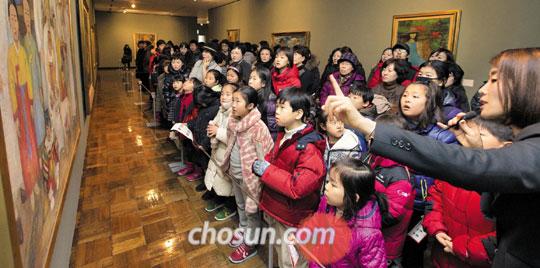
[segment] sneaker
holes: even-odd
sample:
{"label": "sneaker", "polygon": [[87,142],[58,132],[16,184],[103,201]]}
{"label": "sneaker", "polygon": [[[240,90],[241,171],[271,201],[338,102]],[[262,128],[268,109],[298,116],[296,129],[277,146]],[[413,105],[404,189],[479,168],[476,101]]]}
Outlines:
{"label": "sneaker", "polygon": [[215,215],[214,219],[218,221],[224,221],[236,215],[238,211],[234,210],[234,211],[225,206]]}
{"label": "sneaker", "polygon": [[195,187],[196,192],[197,191],[198,192],[202,192],[207,190],[206,185],[203,183],[200,184]]}
{"label": "sneaker", "polygon": [[202,172],[198,169],[194,168],[196,169],[193,169],[193,172],[187,175],[186,176],[186,180],[190,182],[196,181],[202,179],[203,177],[203,176]]}
{"label": "sneaker", "polygon": [[247,245],[243,242],[238,248],[230,254],[229,259],[231,262],[236,264],[241,263],[256,255],[257,254],[257,250],[255,246],[251,247]]}
{"label": "sneaker", "polygon": [[243,244],[243,239],[244,239],[243,235],[244,235],[243,231],[238,231],[240,232],[234,232],[233,237],[229,243],[228,245],[233,248],[237,248],[238,247],[242,244]]}
{"label": "sneaker", "polygon": [[212,212],[218,209],[223,207],[225,205],[222,203],[218,203],[212,200],[210,200],[207,205],[205,209],[208,212]]}
{"label": "sneaker", "polygon": [[194,170],[193,166],[186,166],[186,167],[179,170],[177,174],[177,175],[182,176],[184,176],[192,173]]}

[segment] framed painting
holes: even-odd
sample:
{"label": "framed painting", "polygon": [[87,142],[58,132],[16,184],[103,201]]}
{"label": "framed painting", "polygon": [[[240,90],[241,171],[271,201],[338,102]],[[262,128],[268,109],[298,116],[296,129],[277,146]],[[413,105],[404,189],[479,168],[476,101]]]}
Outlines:
{"label": "framed painting", "polygon": [[138,41],[142,40],[145,41],[150,41],[155,48],[157,40],[157,35],[154,33],[146,33],[140,32],[138,33],[134,33],[133,36],[133,46],[132,48],[136,50]]}
{"label": "framed painting", "polygon": [[301,31],[297,32],[290,32],[272,33],[271,38],[272,47],[279,44],[283,47],[289,47],[291,48],[296,45],[302,45],[308,47],[309,47],[310,36],[310,32],[306,31]]}
{"label": "framed painting", "polygon": [[79,28],[80,37],[79,42],[81,63],[82,61],[81,69],[84,103],[84,110],[86,115],[90,114],[92,109],[97,77],[95,47],[94,30],[93,23],[94,19],[89,6],[87,0],[79,0],[76,2],[78,6]]}
{"label": "framed painting", "polygon": [[233,42],[241,41],[240,40],[240,30],[238,29],[230,29],[228,30],[227,31],[227,37],[228,41]]}
{"label": "framed painting", "polygon": [[0,171],[8,217],[10,235],[15,265],[19,267],[46,267],[49,263],[63,206],[67,186],[80,134],[82,105],[79,85],[75,79],[75,68],[79,58],[74,55],[77,37],[73,26],[74,8],[70,4],[74,1],[54,0],[22,0],[18,1],[1,1],[3,6],[0,10],[0,49],[6,52],[5,57],[0,57]]}
{"label": "framed painting", "polygon": [[440,11],[424,13],[401,15],[397,15],[393,17],[391,44],[392,46],[397,43],[401,43],[408,44],[410,49],[409,60],[412,64],[418,66],[429,58],[430,52],[443,46],[456,54],[457,50],[457,41],[459,32],[461,12],[460,10],[449,10],[447,11]]}

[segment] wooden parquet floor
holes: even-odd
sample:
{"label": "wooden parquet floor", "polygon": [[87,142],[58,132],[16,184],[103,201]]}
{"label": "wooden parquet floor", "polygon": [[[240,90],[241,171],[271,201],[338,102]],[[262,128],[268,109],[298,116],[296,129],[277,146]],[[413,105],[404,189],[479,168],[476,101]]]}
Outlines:
{"label": "wooden parquet floor", "polygon": [[[71,267],[232,267],[265,267],[261,257],[264,253],[253,258],[240,265],[231,264],[226,257],[233,251],[227,246],[211,244],[195,246],[187,242],[187,234],[193,227],[202,227],[204,221],[209,221],[212,227],[234,227],[238,225],[237,219],[220,222],[213,220],[214,213],[209,213],[204,210],[206,203],[194,189],[198,182],[188,182],[170,171],[167,165],[180,155],[174,145],[166,140],[168,130],[147,128],[139,106],[134,105],[139,101],[139,94],[133,73],[129,73],[117,70],[100,71],[100,79],[91,118],[84,172],[80,193],[76,227],[72,250]],[[131,86],[136,90],[125,90]],[[143,101],[148,98],[143,93]]]}

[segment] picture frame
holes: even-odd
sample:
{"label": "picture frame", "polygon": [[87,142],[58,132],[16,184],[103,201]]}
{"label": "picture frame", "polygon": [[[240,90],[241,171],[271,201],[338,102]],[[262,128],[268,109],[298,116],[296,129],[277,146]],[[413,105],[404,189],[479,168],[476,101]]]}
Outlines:
{"label": "picture frame", "polygon": [[228,29],[227,32],[227,40],[231,42],[235,42],[240,41],[240,29]]}
{"label": "picture frame", "polygon": [[289,47],[291,48],[296,45],[302,45],[308,47],[309,47],[310,39],[310,32],[308,31],[297,31],[295,32],[284,32],[272,33],[271,36],[271,42],[272,46],[279,44],[283,46]]}
{"label": "picture frame", "polygon": [[138,46],[137,45],[138,41],[141,40],[150,41],[153,46],[155,47],[158,39],[157,40],[157,35],[156,33],[140,32],[135,32],[137,33],[133,33],[133,45],[132,49],[136,50]]}
{"label": "picture frame", "polygon": [[[79,57],[75,53],[78,39],[77,30],[72,26],[76,12],[72,1],[48,0],[24,0],[3,2],[4,8],[0,9],[0,48],[8,54],[0,60],[0,174],[2,185],[5,204],[13,258],[15,267],[49,267],[65,202],[67,189],[80,136],[83,117],[82,91],[74,67],[80,64]],[[22,26],[25,30],[20,32]]]}
{"label": "picture frame", "polygon": [[408,44],[410,49],[409,60],[412,64],[417,66],[425,61],[429,58],[429,54],[434,50],[443,47],[451,51],[456,57],[459,32],[460,28],[461,10],[448,10],[446,11],[438,11],[412,14],[398,15],[393,16],[391,42],[391,46],[400,43]]}

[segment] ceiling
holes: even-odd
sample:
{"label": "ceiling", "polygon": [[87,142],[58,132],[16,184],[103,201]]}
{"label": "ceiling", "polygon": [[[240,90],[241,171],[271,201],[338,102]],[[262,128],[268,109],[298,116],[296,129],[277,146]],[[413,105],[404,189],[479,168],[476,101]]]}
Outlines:
{"label": "ceiling", "polygon": [[[94,4],[95,10],[99,11],[122,12],[144,14],[171,15],[172,16],[190,16],[198,18],[198,23],[204,23],[208,18],[208,9],[214,8],[238,1],[239,0],[94,0]],[[131,8],[131,4],[135,4],[136,8]]]}

